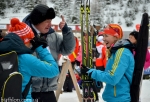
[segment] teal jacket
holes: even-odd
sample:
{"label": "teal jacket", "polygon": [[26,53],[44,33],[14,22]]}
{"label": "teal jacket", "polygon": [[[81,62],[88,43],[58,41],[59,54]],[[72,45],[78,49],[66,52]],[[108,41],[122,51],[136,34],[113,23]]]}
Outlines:
{"label": "teal jacket", "polygon": [[130,102],[131,98],[130,97],[130,83],[132,82],[132,78],[134,69],[134,57],[130,50],[127,48],[121,46],[124,45],[129,45],[130,47],[130,43],[126,40],[120,40],[122,41],[118,41],[114,46],[111,51],[111,56],[108,60],[105,71],[103,71],[92,69],[88,71],[88,73],[92,72],[92,73],[91,77],[97,81],[101,81],[106,83],[106,86],[102,96],[105,101],[108,102]]}
{"label": "teal jacket", "polygon": [[[30,49],[25,46],[23,42],[18,35],[17,35],[13,33],[9,33],[9,34],[5,36],[2,42],[0,42],[0,53],[4,53],[12,51],[16,51],[18,56],[18,68],[20,73],[22,74],[23,78],[22,87],[22,91],[23,91],[25,87],[28,83],[32,75],[33,76],[49,78],[52,78],[58,75],[59,73],[57,62],[55,61],[53,57],[46,48],[44,48],[41,46],[40,45],[37,49],[36,47],[36,51],[40,59],[37,58],[31,54],[33,52]],[[32,102],[31,93],[31,87],[30,90],[27,96],[25,101],[23,102]]]}

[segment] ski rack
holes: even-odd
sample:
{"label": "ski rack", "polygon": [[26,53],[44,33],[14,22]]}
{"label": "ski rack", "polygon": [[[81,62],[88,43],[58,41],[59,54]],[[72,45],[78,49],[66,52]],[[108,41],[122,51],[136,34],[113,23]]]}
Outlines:
{"label": "ski rack", "polygon": [[58,100],[61,93],[62,95],[62,89],[66,78],[66,74],[68,71],[69,70],[71,76],[75,89],[76,92],[78,97],[79,102],[82,102],[82,95],[80,93],[79,87],[77,81],[73,70],[71,64],[70,60],[67,60],[64,64],[63,62],[63,66],[61,72],[59,76],[57,87],[58,85],[58,87],[55,94],[57,102],[58,102]]}

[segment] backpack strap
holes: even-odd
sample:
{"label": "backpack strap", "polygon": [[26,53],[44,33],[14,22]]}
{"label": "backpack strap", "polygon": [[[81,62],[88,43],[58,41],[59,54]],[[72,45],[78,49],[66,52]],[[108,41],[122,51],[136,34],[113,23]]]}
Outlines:
{"label": "backpack strap", "polygon": [[24,91],[22,93],[22,99],[26,99],[26,97],[28,94],[30,87],[30,86],[32,82],[32,77],[31,77],[28,83],[25,87]]}

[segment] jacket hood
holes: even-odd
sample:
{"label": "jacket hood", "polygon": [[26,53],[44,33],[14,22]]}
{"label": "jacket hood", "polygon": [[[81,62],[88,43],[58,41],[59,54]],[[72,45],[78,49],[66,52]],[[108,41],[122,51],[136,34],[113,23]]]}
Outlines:
{"label": "jacket hood", "polygon": [[134,46],[128,39],[121,39],[123,40],[118,40],[111,49],[111,52],[114,53],[120,48],[126,48],[130,50],[132,52],[133,52]]}
{"label": "jacket hood", "polygon": [[[36,37],[37,33],[34,29],[31,24],[33,23],[31,23],[30,14],[26,16],[23,20],[23,22],[27,24],[29,27],[30,25],[30,27],[34,33]],[[50,28],[48,32],[45,34],[43,35],[46,35],[51,34],[55,32],[54,29]]]}
{"label": "jacket hood", "polygon": [[31,54],[32,52],[32,50],[31,50],[25,46],[24,42],[22,40],[17,34],[13,33],[10,33],[6,35],[0,43],[0,54],[6,53],[12,51],[16,51],[17,54],[28,54],[26,53]]}

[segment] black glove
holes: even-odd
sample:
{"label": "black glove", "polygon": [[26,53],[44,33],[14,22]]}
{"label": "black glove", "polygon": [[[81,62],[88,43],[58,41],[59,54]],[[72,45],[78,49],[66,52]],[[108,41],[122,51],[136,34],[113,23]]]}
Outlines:
{"label": "black glove", "polygon": [[81,65],[81,74],[85,75],[89,75],[87,76],[91,77],[92,72],[90,73],[86,73],[91,69],[83,65]]}
{"label": "black glove", "polygon": [[80,62],[77,60],[75,60],[76,65],[79,66],[80,66]]}
{"label": "black glove", "polygon": [[87,71],[91,70],[87,67],[83,65],[81,65],[81,74],[88,75]]}
{"label": "black glove", "polygon": [[30,44],[31,42],[32,46],[31,50],[34,50],[38,47],[42,45],[43,48],[46,48],[47,47],[47,43],[46,39],[37,37],[34,37],[31,41],[30,39]]}

